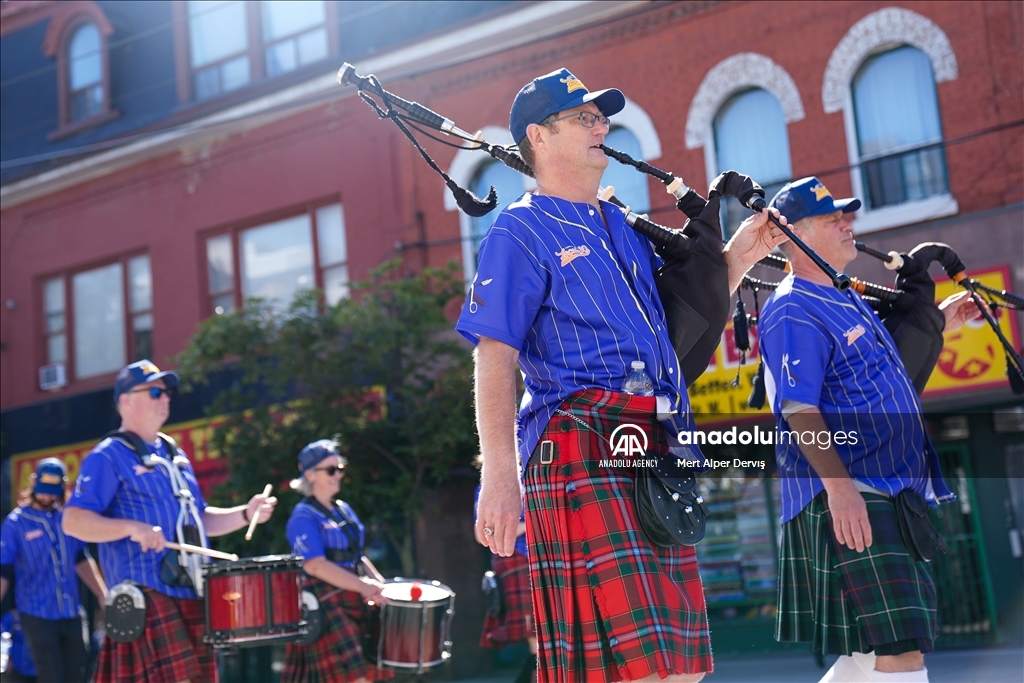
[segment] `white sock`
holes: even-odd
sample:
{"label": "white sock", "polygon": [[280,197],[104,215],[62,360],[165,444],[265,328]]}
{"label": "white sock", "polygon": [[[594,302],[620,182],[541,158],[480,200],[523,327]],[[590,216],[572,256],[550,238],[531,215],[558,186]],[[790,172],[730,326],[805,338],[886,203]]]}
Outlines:
{"label": "white sock", "polygon": [[929,683],[927,668],[920,669],[922,670],[905,672],[883,672],[874,670],[872,680],[876,683]]}
{"label": "white sock", "polygon": [[[820,680],[819,683],[872,683],[872,673],[874,654],[866,655],[862,653],[855,653],[854,656],[840,656],[835,663]],[[861,664],[865,662],[865,658],[870,658],[871,668],[866,669]]]}

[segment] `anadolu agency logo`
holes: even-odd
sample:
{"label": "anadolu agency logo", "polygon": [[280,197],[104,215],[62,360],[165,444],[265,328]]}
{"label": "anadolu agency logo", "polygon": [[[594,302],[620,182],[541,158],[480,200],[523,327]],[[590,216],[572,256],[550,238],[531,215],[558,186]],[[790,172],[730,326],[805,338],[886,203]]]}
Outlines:
{"label": "anadolu agency logo", "polygon": [[657,459],[646,459],[646,451],[649,445],[648,437],[645,431],[637,425],[629,424],[621,424],[610,435],[609,442],[612,449],[612,459],[602,459],[599,463],[599,467],[654,467]]}

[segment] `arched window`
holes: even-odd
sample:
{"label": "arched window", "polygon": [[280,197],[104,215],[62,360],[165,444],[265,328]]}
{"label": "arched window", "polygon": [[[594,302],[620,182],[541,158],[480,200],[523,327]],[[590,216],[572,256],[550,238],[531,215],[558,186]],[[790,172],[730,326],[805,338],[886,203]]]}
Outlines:
{"label": "arched window", "polygon": [[57,9],[46,30],[43,42],[43,53],[56,61],[58,93],[58,128],[49,134],[49,140],[58,140],[116,119],[119,113],[111,107],[111,88],[107,41],[113,33],[113,28],[98,4],[89,0],[76,2],[56,3]]}
{"label": "arched window", "polygon": [[[631,168],[609,158],[609,164],[602,177],[601,187],[613,186],[617,198],[638,214],[646,213],[650,208],[650,200],[647,176]],[[639,140],[629,129],[622,127],[615,127],[606,135],[605,144],[612,149],[625,153],[634,159],[642,159],[643,155]]]}
{"label": "arched window", "polygon": [[868,58],[854,76],[851,87],[861,176],[866,204],[870,210],[949,193],[935,80],[930,60],[924,53],[913,47],[905,46]]}
{"label": "arched window", "polygon": [[493,160],[480,167],[472,182],[470,189],[480,199],[485,199],[492,185],[498,194],[498,205],[494,210],[484,216],[471,218],[468,251],[472,261],[466,263],[466,271],[471,279],[476,270],[478,253],[481,241],[500,211],[521,196],[525,192],[523,176],[502,163]]}
{"label": "arched window", "polygon": [[[734,170],[749,176],[764,188],[769,200],[792,176],[787,127],[781,106],[775,97],[763,89],[755,88],[734,95],[720,108],[712,123],[718,173]],[[750,212],[734,198],[728,198],[722,205],[722,223],[725,236],[729,237]]]}
{"label": "arched window", "polygon": [[77,121],[97,115],[104,111],[104,98],[102,40],[99,29],[95,23],[90,22],[81,25],[74,31],[68,45],[68,72],[70,115],[70,121]]}

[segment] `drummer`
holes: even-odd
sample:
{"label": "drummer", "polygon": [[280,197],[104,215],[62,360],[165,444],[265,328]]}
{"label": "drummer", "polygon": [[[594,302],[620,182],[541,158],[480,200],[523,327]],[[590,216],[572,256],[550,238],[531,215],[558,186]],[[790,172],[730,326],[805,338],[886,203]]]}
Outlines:
{"label": "drummer", "polygon": [[108,585],[135,584],[133,590],[141,590],[145,600],[145,630],[132,642],[115,642],[108,631],[100,652],[95,679],[97,683],[120,681],[217,681],[215,654],[202,638],[205,631],[204,602],[198,598],[195,581],[181,570],[177,552],[165,550],[168,542],[181,542],[191,529],[199,538],[220,536],[248,526],[254,514],[261,523],[270,518],[277,498],[255,495],[246,504],[227,508],[207,506],[187,455],[159,431],[170,415],[170,394],[180,382],[176,372],[162,372],[148,359],[125,366],[115,378],[114,402],[121,419],[120,430],[105,437],[82,461],[74,492],[64,512],[63,529],[67,534],[99,546],[100,563]]}
{"label": "drummer", "polygon": [[361,646],[367,625],[363,601],[384,602],[379,581],[356,575],[356,567],[361,561],[365,540],[364,526],[348,503],[333,498],[338,494],[346,460],[340,456],[336,442],[324,439],[308,444],[298,455],[299,477],[291,482],[291,487],[306,496],[294,509],[286,527],[286,534],[294,553],[304,558],[303,568],[307,576],[304,588],[313,592],[319,602],[323,620],[323,635],[312,645],[287,644],[285,654],[285,663],[280,683],[306,683],[316,681],[365,681],[392,676],[367,665]]}

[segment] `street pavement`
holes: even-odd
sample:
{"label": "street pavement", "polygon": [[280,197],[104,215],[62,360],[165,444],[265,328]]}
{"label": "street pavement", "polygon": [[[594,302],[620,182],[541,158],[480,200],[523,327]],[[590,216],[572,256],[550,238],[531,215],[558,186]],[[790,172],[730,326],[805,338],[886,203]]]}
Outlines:
{"label": "street pavement", "polygon": [[[926,656],[930,683],[1024,683],[1024,648],[1010,647],[937,652]],[[745,657],[723,657],[715,660],[715,672],[703,678],[706,683],[816,683],[827,669],[819,669],[810,655],[781,654],[773,656]],[[492,673],[489,677],[463,679],[458,683],[512,683],[517,672],[513,670]],[[830,666],[836,657],[826,658],[826,667]]]}

